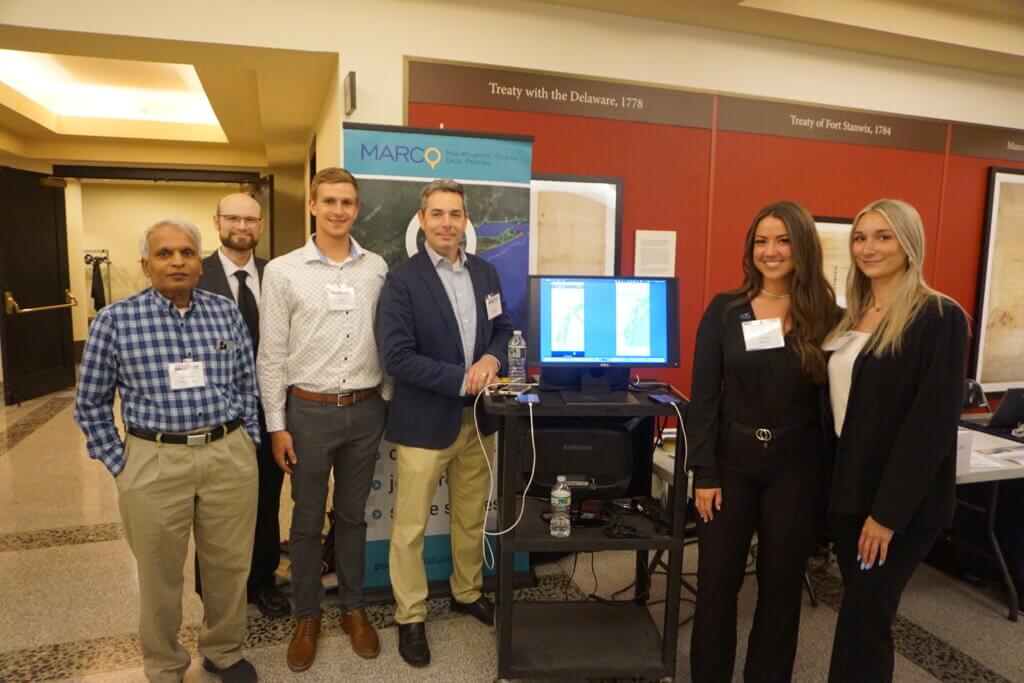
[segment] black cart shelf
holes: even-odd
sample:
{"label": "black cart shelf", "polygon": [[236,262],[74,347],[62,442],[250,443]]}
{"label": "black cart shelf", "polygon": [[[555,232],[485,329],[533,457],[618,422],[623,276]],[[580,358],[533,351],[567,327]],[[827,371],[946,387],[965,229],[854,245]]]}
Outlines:
{"label": "black cart shelf", "polygon": [[[574,527],[569,538],[553,538],[539,515],[545,504],[529,497],[518,528],[502,537],[499,554],[496,620],[498,679],[575,677],[580,678],[637,677],[668,679],[675,676],[686,500],[675,492],[686,492],[685,467],[676,467],[665,517],[671,521],[667,531],[643,516],[631,515],[627,522],[639,532],[638,538],[609,538],[601,528]],[[632,598],[614,602],[588,601],[533,601],[512,603],[515,552],[594,552],[607,550],[631,550],[636,552],[636,580]],[[524,454],[530,458],[529,427],[530,414],[527,406],[499,396],[485,396],[484,410],[499,417],[499,529],[506,529],[516,520],[522,500],[518,456],[506,458],[504,454]],[[578,418],[598,424],[610,418],[643,418],[640,428],[652,435],[648,460],[653,457],[654,418],[677,416],[674,407],[655,403],[642,394],[631,394],[628,403],[617,405],[565,405],[557,394],[543,395],[541,402],[532,406],[536,425],[552,418]],[[647,603],[650,579],[650,552],[668,553],[666,596],[660,625],[653,617]],[[675,455],[677,462],[685,463],[683,439],[676,439]],[[641,474],[649,481],[651,468],[646,466]]]}

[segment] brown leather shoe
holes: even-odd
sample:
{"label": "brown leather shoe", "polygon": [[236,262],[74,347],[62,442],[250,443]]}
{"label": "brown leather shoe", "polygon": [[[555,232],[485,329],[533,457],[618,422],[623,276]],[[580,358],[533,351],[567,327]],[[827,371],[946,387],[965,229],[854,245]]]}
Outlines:
{"label": "brown leather shoe", "polygon": [[320,619],[305,618],[298,620],[287,652],[287,664],[290,669],[295,672],[305,671],[311,666],[315,659],[317,647],[317,641],[320,635],[321,623]]}
{"label": "brown leather shoe", "polygon": [[380,646],[377,632],[367,616],[364,609],[360,608],[343,614],[342,623],[344,631],[349,634],[353,651],[358,655],[364,658],[374,658],[379,654]]}

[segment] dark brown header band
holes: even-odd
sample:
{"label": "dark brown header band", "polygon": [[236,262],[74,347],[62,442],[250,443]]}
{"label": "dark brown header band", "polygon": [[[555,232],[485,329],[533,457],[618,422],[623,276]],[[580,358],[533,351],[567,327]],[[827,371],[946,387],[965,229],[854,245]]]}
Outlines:
{"label": "dark brown header band", "polygon": [[1024,131],[963,124],[953,124],[951,147],[951,153],[958,155],[1024,162]]}
{"label": "dark brown header band", "polygon": [[468,65],[427,62],[410,59],[408,63],[408,102],[481,107],[519,111],[559,114],[700,128],[711,128],[712,96],[705,94],[622,83]]}
{"label": "dark brown header band", "polygon": [[723,96],[719,98],[718,129],[723,130],[771,135],[941,153],[945,151],[946,124],[942,122],[855,111]]}

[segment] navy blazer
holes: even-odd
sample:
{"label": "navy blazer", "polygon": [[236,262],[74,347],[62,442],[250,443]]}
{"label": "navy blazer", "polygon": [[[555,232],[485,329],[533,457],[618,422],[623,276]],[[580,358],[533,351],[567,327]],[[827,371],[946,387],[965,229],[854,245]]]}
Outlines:
{"label": "navy blazer", "polygon": [[[439,275],[424,249],[414,256],[390,270],[381,293],[377,317],[377,336],[386,372],[394,379],[394,394],[387,418],[385,438],[394,443],[429,449],[444,449],[458,437],[464,402],[459,394],[467,366],[457,320]],[[486,354],[494,356],[502,369],[507,365],[507,345],[512,334],[512,326],[502,297],[502,313],[489,320],[484,298],[492,293],[502,294],[497,270],[484,259],[467,254],[466,266],[472,279],[477,309],[477,322],[472,364]],[[496,419],[482,412],[482,405],[478,410],[478,422],[482,433],[491,434],[497,429]]]}
{"label": "navy blazer", "polygon": [[[228,283],[226,274],[217,251],[202,260],[203,273],[196,287],[231,299],[235,300]],[[259,278],[259,286],[262,287],[263,273],[267,261],[254,256],[256,266]]]}
{"label": "navy blazer", "polygon": [[[837,441],[832,477],[830,511],[834,514],[870,515],[880,524],[901,533],[909,526],[943,528],[951,523],[955,505],[955,471],[958,422],[963,400],[963,384],[966,371],[967,319],[960,307],[945,297],[927,302],[905,331],[901,353],[879,357],[862,351],[854,363],[851,387],[842,432]],[[831,408],[825,391],[826,438],[836,439]]]}

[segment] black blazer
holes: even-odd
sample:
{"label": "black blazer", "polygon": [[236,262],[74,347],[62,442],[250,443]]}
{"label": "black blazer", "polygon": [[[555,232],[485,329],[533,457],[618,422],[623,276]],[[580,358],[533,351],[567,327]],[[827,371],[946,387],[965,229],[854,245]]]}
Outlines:
{"label": "black blazer", "polygon": [[[203,272],[196,287],[226,297],[234,302],[234,298],[228,283],[226,274],[217,252],[214,253],[202,260]],[[267,261],[254,255],[259,281],[258,286],[262,288],[263,274]],[[261,402],[259,404],[259,419],[262,432],[266,432],[265,416]],[[269,438],[265,436],[261,441],[260,448],[269,447]],[[256,350],[254,346],[254,354]]]}
{"label": "black blazer", "polygon": [[[386,372],[394,379],[394,396],[387,416],[386,437],[391,442],[420,448],[441,449],[450,445],[456,438],[460,429],[463,400],[459,393],[466,370],[466,363],[457,321],[442,283],[428,255],[422,250],[413,257],[391,269],[385,281],[378,306],[377,335]],[[492,320],[488,319],[484,298],[491,293],[502,294],[497,270],[489,262],[468,254],[466,264],[473,284],[477,311],[476,335],[472,363],[487,353],[497,358],[501,368],[506,367],[508,342],[513,332],[502,297],[502,313]],[[493,433],[497,427],[496,420],[481,409],[478,413],[479,427],[484,434]]]}
{"label": "black blazer", "polygon": [[[838,438],[832,478],[830,511],[835,514],[869,515],[884,526],[899,532],[911,526],[943,528],[951,523],[955,505],[955,474],[957,431],[963,396],[963,384],[966,372],[967,322],[964,312],[948,298],[930,300],[906,329],[901,352],[878,358],[872,353],[861,353],[854,363],[850,393],[842,433]],[[826,391],[824,416],[827,437],[836,438],[831,407]]]}
{"label": "black blazer", "polygon": [[[203,272],[197,285],[198,288],[224,296],[234,300],[224,269],[216,250],[214,253],[202,260]],[[262,287],[263,273],[267,261],[254,256],[256,266],[259,279],[259,286]]]}

